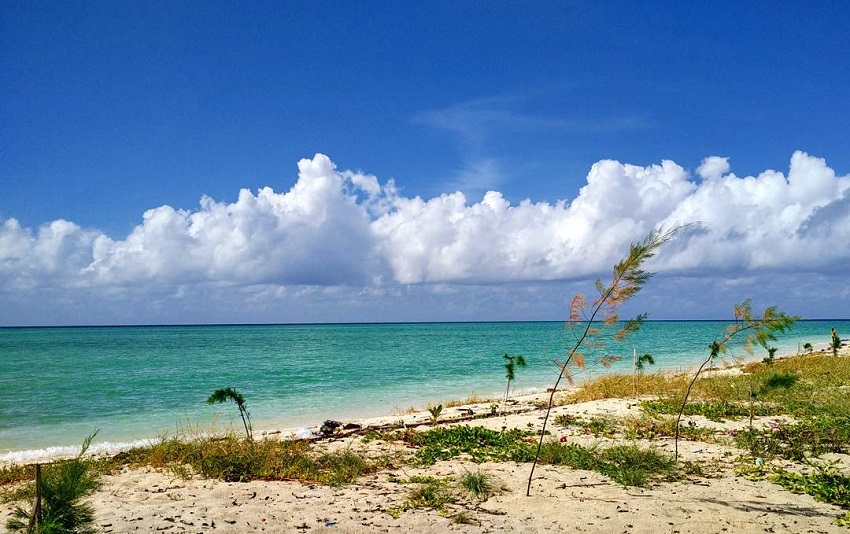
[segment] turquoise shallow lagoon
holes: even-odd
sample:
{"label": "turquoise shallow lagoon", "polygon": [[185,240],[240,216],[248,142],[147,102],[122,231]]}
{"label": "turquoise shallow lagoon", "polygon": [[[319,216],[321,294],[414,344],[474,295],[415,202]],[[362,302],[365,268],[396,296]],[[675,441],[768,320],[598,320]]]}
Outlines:
{"label": "turquoise shallow lagoon", "polygon": [[[513,322],[509,323],[438,323],[392,324],[15,328],[0,329],[0,460],[24,457],[49,448],[78,445],[95,427],[101,430],[97,441],[120,444],[173,432],[189,426],[207,429],[218,416],[218,425],[228,425],[236,414],[231,405],[208,406],[204,400],[215,388],[231,386],[245,394],[257,430],[318,425],[324,418],[346,419],[391,413],[396,410],[470,396],[498,397],[504,389],[503,353],[524,354],[529,366],[518,371],[515,392],[532,391],[548,388],[558,373],[553,361],[566,353],[571,335],[560,322]],[[579,381],[609,372],[631,372],[631,353],[651,353],[658,362],[654,369],[674,370],[694,367],[705,357],[708,344],[723,331],[728,322],[712,321],[649,321],[640,332],[619,346],[608,342],[605,352],[621,355],[624,359],[609,369],[593,366],[577,376]],[[776,342],[780,354],[796,353],[805,342],[824,345],[833,326],[846,338],[850,332],[850,321],[802,321]],[[740,350],[733,350],[733,356],[747,356]]]}

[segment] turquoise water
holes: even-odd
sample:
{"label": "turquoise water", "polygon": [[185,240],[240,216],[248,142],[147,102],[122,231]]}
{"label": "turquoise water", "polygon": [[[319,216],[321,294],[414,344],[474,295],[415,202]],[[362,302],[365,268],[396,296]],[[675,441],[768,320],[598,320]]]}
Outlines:
{"label": "turquoise water", "polygon": [[[375,415],[468,396],[499,397],[504,388],[503,353],[524,354],[529,366],[518,371],[514,392],[549,388],[558,372],[552,360],[565,355],[570,335],[559,322],[487,323],[201,326],[47,328],[0,328],[0,460],[22,457],[53,447],[77,445],[95,428],[101,429],[97,441],[114,445],[159,436],[190,425],[206,429],[218,415],[218,425],[227,425],[237,416],[231,405],[208,406],[204,401],[215,388],[233,386],[245,395],[256,430],[318,425],[325,418],[346,419]],[[624,356],[610,370],[591,365],[577,380],[610,372],[631,372],[631,351],[653,354],[657,369],[691,369],[705,357],[707,344],[722,333],[728,322],[650,322],[621,346],[608,343],[604,352]],[[804,342],[826,344],[832,326],[847,337],[850,321],[802,321],[776,343],[780,354],[797,352]]]}

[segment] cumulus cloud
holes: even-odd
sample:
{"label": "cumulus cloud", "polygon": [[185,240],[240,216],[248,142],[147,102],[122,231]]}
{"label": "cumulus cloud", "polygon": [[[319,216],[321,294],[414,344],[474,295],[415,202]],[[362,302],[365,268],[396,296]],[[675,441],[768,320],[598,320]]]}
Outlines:
{"label": "cumulus cloud", "polygon": [[770,169],[756,176],[738,177],[733,174],[715,175],[701,184],[694,192],[677,205],[662,222],[676,224],[698,221],[707,231],[693,237],[686,250],[681,251],[669,264],[685,269],[759,269],[818,268],[845,261],[849,255],[845,247],[834,247],[835,243],[850,243],[848,228],[849,211],[833,208],[844,201],[850,184],[850,176],[837,177],[824,160],[799,152],[792,155],[788,176]]}
{"label": "cumulus cloud", "polygon": [[429,198],[402,196],[392,181],[382,184],[376,176],[338,170],[329,158],[321,154],[298,162],[298,178],[288,191],[278,192],[268,187],[255,192],[242,189],[234,202],[217,202],[205,196],[192,212],[164,206],[148,210],[130,234],[120,239],[58,219],[37,229],[25,229],[14,219],[0,220],[0,293],[19,296],[40,288],[134,290],[148,286],[169,287],[170,299],[223,287],[255,288],[255,298],[298,298],[287,287],[345,287],[351,303],[364,291],[390,292],[406,285],[425,284],[444,294],[456,286],[575,280],[607,271],[628,245],[660,225],[699,224],[660,256],[655,267],[663,272],[684,275],[794,271],[829,272],[847,264],[850,238],[850,176],[839,176],[821,159],[799,152],[793,154],[787,175],[770,169],[756,176],[736,177],[726,157],[707,157],[697,169],[698,180],[673,161],[642,167],[605,159],[593,165],[580,192],[571,201],[510,203],[497,191],[489,191],[479,199],[469,199],[460,191]]}
{"label": "cumulus cloud", "polygon": [[287,193],[278,193],[267,187],[255,193],[242,189],[234,203],[216,202],[207,197],[202,198],[199,210],[191,212],[164,206],[145,212],[142,223],[124,240],[115,241],[106,236],[99,236],[92,246],[92,262],[80,274],[94,283],[127,283],[136,280],[153,280],[167,282],[225,281],[240,283],[263,283],[327,285],[368,283],[377,266],[371,259],[371,239],[366,208],[345,187],[361,188],[369,195],[375,195],[376,180],[358,175],[337,173],[331,160],[322,154],[298,162],[299,174],[296,184]]}
{"label": "cumulus cloud", "polygon": [[728,162],[728,158],[715,156],[710,156],[712,157],[705,158],[702,163],[697,169],[697,174],[705,179],[717,178],[729,172],[730,166]]}

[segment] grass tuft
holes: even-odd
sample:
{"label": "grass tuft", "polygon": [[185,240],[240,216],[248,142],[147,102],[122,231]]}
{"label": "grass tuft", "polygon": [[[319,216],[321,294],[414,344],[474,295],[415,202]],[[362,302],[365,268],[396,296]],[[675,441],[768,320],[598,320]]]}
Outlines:
{"label": "grass tuft", "polygon": [[592,470],[600,473],[625,486],[645,486],[653,479],[660,476],[672,476],[675,472],[675,461],[653,449],[643,449],[633,445],[624,445],[607,448],[586,447],[573,443],[567,444],[548,442],[542,447],[540,461],[545,464],[566,465],[576,469]]}
{"label": "grass tuft", "polygon": [[505,485],[501,480],[494,476],[480,471],[467,472],[458,480],[458,485],[476,500],[480,502],[484,502],[493,496],[503,493],[507,489]]}

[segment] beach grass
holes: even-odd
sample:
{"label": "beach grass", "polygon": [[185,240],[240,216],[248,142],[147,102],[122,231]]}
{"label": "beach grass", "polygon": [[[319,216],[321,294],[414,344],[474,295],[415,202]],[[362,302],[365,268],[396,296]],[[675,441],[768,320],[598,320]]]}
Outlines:
{"label": "beach grass", "polygon": [[112,463],[175,469],[188,476],[195,473],[207,478],[221,479],[227,481],[274,480],[300,480],[332,485],[342,485],[355,481],[358,477],[384,468],[390,460],[389,456],[382,458],[368,458],[350,450],[332,451],[319,451],[305,441],[291,440],[265,440],[255,441],[228,434],[223,436],[201,437],[190,440],[182,440],[176,437],[162,440],[154,445],[131,449],[112,458]]}
{"label": "beach grass", "polygon": [[[785,414],[798,417],[830,415],[839,416],[850,412],[850,359],[821,353],[777,359],[771,363],[755,362],[742,366],[743,375],[708,372],[697,381],[690,396],[691,401],[686,408],[685,415],[702,415],[713,419],[737,418],[749,415],[750,402],[755,396],[755,415],[772,415]],[[690,376],[686,374],[655,373],[642,376],[638,382],[638,397],[653,397],[643,402],[644,409],[652,413],[675,414],[681,406],[684,392]],[[598,378],[562,396],[559,405],[566,405],[611,398],[629,398],[635,396],[633,377],[629,375],[612,375]],[[775,385],[784,382],[787,387]]]}
{"label": "beach grass", "polygon": [[458,486],[479,502],[483,502],[494,496],[506,491],[506,485],[496,476],[480,471],[468,471],[462,475],[458,481]]}

